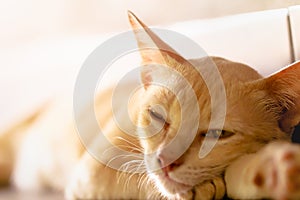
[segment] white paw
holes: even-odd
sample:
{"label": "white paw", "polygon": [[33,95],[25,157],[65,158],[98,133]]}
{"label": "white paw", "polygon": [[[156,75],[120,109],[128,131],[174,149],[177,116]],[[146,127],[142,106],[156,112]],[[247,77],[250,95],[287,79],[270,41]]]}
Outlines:
{"label": "white paw", "polygon": [[69,200],[74,199],[96,199],[100,197],[101,188],[99,184],[99,180],[102,177],[94,173],[96,170],[91,169],[90,166],[85,165],[84,163],[80,163],[75,169],[72,174],[72,176],[70,180],[65,189],[65,198]]}
{"label": "white paw", "polygon": [[266,193],[270,197],[277,199],[300,199],[300,146],[298,145],[286,143],[274,143],[267,146],[264,151],[260,159],[256,168],[253,181],[256,186],[262,191]]}
{"label": "white paw", "polygon": [[124,176],[124,180],[119,178],[117,171],[106,166],[96,160],[88,154],[78,163],[78,164],[74,170],[67,186],[65,189],[65,195],[66,199],[137,199],[140,197],[144,200],[143,196],[139,194],[139,190],[137,186],[137,181],[129,182],[127,184],[127,180],[135,180],[131,173],[129,176]]}

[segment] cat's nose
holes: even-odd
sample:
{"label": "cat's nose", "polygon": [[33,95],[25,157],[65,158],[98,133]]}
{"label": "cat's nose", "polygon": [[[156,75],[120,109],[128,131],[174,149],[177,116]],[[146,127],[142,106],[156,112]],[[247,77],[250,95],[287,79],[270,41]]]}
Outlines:
{"label": "cat's nose", "polygon": [[167,176],[169,172],[173,171],[173,170],[181,165],[181,161],[179,160],[171,161],[173,160],[171,160],[166,156],[160,153],[157,157],[159,165],[160,165],[160,167],[165,174]]}

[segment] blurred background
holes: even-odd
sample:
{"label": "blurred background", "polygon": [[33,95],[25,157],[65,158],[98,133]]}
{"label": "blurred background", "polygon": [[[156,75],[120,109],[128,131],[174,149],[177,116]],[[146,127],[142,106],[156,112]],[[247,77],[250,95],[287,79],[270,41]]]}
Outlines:
{"label": "blurred background", "polygon": [[285,8],[292,5],[300,4],[300,0],[203,0],[166,0],[162,1],[158,0],[153,0],[149,1],[143,0],[136,1],[132,0],[91,0],[87,1],[81,0],[55,0],[49,1],[27,0],[23,1],[17,0],[12,0],[8,1],[2,0],[0,10],[1,16],[0,20],[1,30],[1,47],[9,47],[20,44],[18,42],[27,42],[40,36],[62,34],[81,34],[102,33],[114,31],[119,31],[128,29],[128,24],[126,14],[126,10],[131,10],[150,25],[163,24],[167,24],[180,21],[195,19],[211,18],[240,13],[280,8]]}
{"label": "blurred background", "polygon": [[0,107],[0,129],[7,126],[13,121],[27,113],[35,106],[54,92],[71,87],[75,76],[82,63],[92,50],[113,33],[130,29],[127,17],[127,10],[131,10],[149,25],[168,25],[176,22],[195,19],[203,19],[219,17],[241,13],[281,8],[286,8],[292,5],[300,4],[300,0],[184,0],[153,0],[149,1],[143,0],[136,1],[130,0],[54,0],[50,1],[28,0],[0,0],[0,87],[1,94]]}

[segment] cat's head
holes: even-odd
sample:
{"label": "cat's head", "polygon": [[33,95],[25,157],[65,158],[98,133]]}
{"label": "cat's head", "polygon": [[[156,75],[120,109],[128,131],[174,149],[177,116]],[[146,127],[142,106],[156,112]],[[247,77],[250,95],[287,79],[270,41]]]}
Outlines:
{"label": "cat's head", "polygon": [[[137,124],[143,128],[139,130],[141,144],[145,150],[145,159],[149,175],[163,195],[170,196],[187,192],[197,185],[223,175],[225,168],[234,160],[244,154],[255,152],[271,140],[278,139],[289,139],[293,127],[299,123],[300,119],[300,63],[295,64],[282,71],[264,79],[256,71],[245,65],[214,57],[207,57],[196,60],[186,60],[172,49],[130,12],[129,18],[134,30],[144,65],[141,71],[141,77],[143,85],[141,104],[137,112]],[[202,157],[200,149],[206,145],[214,147]],[[211,70],[215,65],[222,81],[215,80],[215,76]],[[158,49],[149,48],[154,46]]]}

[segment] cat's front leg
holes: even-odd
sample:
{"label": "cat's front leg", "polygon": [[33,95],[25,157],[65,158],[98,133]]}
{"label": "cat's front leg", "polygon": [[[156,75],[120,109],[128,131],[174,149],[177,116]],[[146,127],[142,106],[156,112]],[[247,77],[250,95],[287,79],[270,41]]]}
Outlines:
{"label": "cat's front leg", "polygon": [[233,198],[262,198],[285,199],[300,199],[300,146],[298,145],[285,142],[276,142],[267,145],[267,146],[256,154],[246,156],[242,158],[229,167],[226,173],[226,182],[228,195]]}
{"label": "cat's front leg", "polygon": [[144,187],[146,185],[140,184],[143,180],[140,179],[141,174],[133,175],[135,174],[124,173],[120,172],[105,165],[100,162],[87,153],[86,153],[80,161],[74,170],[70,178],[69,184],[67,186],[65,190],[65,195],[66,199],[146,199]]}

